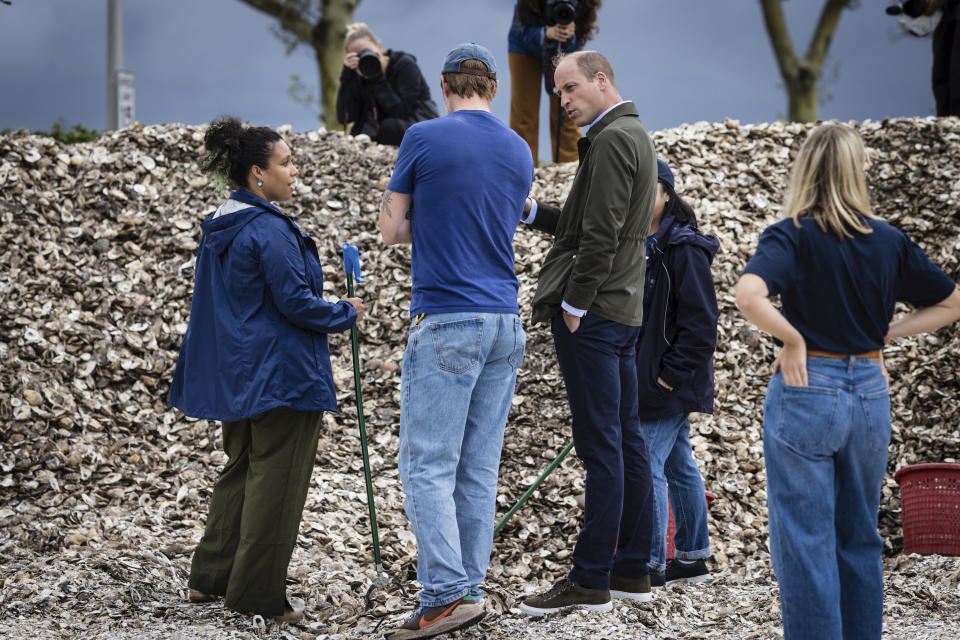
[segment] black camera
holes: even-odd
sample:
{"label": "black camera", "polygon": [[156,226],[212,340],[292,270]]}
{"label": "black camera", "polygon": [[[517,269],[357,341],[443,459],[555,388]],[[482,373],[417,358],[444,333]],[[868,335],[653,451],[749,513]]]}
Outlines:
{"label": "black camera", "polygon": [[381,64],[379,55],[374,50],[366,49],[359,53],[358,69],[362,73],[364,77],[370,78],[379,76],[382,72]]}
{"label": "black camera", "polygon": [[929,0],[902,0],[904,1],[894,3],[886,8],[886,13],[893,16],[904,14],[911,18],[915,18],[919,17],[925,13],[929,6]]}
{"label": "black camera", "polygon": [[548,25],[567,24],[574,20],[579,7],[579,0],[547,0],[545,7],[544,16]]}

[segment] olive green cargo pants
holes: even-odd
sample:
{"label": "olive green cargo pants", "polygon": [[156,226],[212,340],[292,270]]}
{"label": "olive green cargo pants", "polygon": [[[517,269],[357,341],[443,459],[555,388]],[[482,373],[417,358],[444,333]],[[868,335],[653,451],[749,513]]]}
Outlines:
{"label": "olive green cargo pants", "polygon": [[286,574],[296,540],[316,455],[322,412],[306,412],[280,407],[239,422],[224,422],[222,426],[224,449],[229,459],[214,487],[204,534],[193,556],[188,586],[208,594],[225,596],[226,605],[235,611],[273,616],[284,612]]}

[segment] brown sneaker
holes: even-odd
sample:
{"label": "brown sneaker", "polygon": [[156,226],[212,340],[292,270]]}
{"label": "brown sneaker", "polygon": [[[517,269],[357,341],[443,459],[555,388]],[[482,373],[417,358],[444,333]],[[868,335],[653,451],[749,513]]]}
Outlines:
{"label": "brown sneaker", "polygon": [[283,614],[271,618],[278,623],[286,623],[295,624],[301,621],[304,617],[305,603],[302,599],[291,597],[287,597],[285,603]]}
{"label": "brown sneaker", "polygon": [[529,597],[519,606],[520,611],[528,615],[537,616],[556,612],[569,607],[577,607],[589,610],[600,611],[609,611],[613,609],[609,590],[593,589],[582,587],[568,578],[564,578],[555,584],[550,590],[543,594]]}
{"label": "brown sneaker", "polygon": [[188,588],[188,601],[191,603],[208,603],[216,600],[217,596],[212,594],[208,594],[192,588]]}
{"label": "brown sneaker", "polygon": [[421,607],[406,623],[384,635],[387,640],[410,640],[420,638],[428,638],[445,633],[461,629],[475,624],[484,617],[485,611],[472,597],[467,596],[448,604],[435,607]]}
{"label": "brown sneaker", "polygon": [[647,602],[652,599],[651,584],[651,580],[649,574],[636,578],[629,578],[618,576],[611,574],[610,579],[610,594],[612,598],[623,599],[627,599],[640,602]]}

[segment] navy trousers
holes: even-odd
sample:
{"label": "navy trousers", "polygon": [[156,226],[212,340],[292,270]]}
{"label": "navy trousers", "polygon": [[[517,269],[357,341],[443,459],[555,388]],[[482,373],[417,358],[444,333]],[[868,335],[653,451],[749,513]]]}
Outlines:
{"label": "navy trousers", "polygon": [[570,333],[559,314],[553,319],[552,330],[560,369],[564,380],[573,420],[573,437],[577,454],[586,469],[584,523],[573,553],[573,566],[568,578],[585,588],[609,589],[610,573],[634,579],[647,573],[653,524],[653,493],[649,453],[640,428],[635,350],[639,328],[624,325],[587,313],[576,333]]}

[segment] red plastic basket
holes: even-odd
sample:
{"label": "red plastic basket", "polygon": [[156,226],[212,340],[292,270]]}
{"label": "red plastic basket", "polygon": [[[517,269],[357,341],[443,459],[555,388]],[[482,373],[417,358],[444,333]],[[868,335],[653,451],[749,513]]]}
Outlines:
{"label": "red plastic basket", "polygon": [[[668,511],[669,515],[667,532],[666,551],[666,558],[669,559],[674,557],[675,553],[674,535],[676,530],[674,518],[668,495]],[[715,495],[709,491],[705,491],[705,495],[708,507],[715,500]]]}
{"label": "red plastic basket", "polygon": [[895,474],[895,480],[900,485],[901,495],[904,553],[960,555],[960,464],[929,463],[901,467]]}

